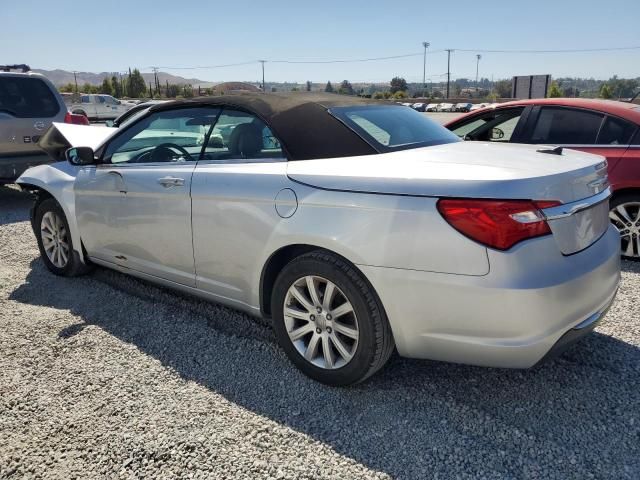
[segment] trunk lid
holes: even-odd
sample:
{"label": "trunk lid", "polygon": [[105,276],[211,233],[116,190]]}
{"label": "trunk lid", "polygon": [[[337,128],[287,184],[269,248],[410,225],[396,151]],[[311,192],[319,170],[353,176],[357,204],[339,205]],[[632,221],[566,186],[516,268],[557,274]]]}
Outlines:
{"label": "trunk lid", "polygon": [[326,189],[372,193],[442,197],[554,200],[566,203],[585,198],[606,189],[606,165],[603,157],[565,149],[559,155],[540,153],[536,150],[551,147],[510,144],[504,145],[476,142],[460,142],[437,146],[412,149],[389,153],[356,157],[297,161],[288,163],[287,175],[293,180],[312,186]]}
{"label": "trunk lid", "polygon": [[[495,199],[556,200],[563,204],[577,204],[598,194],[608,198],[608,187],[606,162],[603,157],[565,149],[560,151],[540,145],[496,144],[476,142],[462,142],[437,146],[413,149],[384,154],[356,157],[289,162],[287,173],[292,180],[318,188],[354,192],[458,198]],[[569,215],[556,215],[548,222],[562,254],[571,254],[588,247],[608,229],[608,202],[600,200],[577,209]],[[554,153],[543,153],[538,150],[546,150]]]}

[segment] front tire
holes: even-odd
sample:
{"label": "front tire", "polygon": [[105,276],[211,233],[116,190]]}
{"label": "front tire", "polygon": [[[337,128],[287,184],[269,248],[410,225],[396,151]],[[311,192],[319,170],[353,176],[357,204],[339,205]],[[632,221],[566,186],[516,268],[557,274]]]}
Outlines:
{"label": "front tire", "polygon": [[81,262],[80,258],[74,250],[67,219],[60,205],[52,197],[40,202],[37,207],[34,219],[34,230],[42,259],[46,267],[53,273],[60,276],[75,276],[83,274],[89,271],[90,267]]}
{"label": "front tire", "polygon": [[621,237],[621,254],[624,259],[638,261],[640,260],[640,195],[633,193],[626,193],[614,197],[610,202],[610,210],[609,217],[611,222],[619,232]]}
{"label": "front tire", "polygon": [[286,265],[277,278],[272,295],[272,313],[275,331],[280,344],[292,362],[306,375],[320,382],[335,386],[345,386],[363,381],[384,366],[393,350],[394,342],[386,315],[372,288],[359,272],[342,258],[328,252],[315,251],[296,258]]}

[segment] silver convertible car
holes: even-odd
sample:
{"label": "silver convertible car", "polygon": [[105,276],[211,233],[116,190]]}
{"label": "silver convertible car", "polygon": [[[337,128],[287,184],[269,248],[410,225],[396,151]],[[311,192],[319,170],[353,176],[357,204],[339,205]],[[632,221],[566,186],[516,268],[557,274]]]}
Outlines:
{"label": "silver convertible car", "polygon": [[592,330],[614,300],[620,277],[619,234],[608,222],[606,162],[600,157],[554,147],[461,142],[456,136],[411,108],[337,95],[256,93],[157,104],[138,112],[117,128],[54,124],[39,143],[58,162],[28,169],[17,183],[37,195],[31,219],[44,263],[54,274],[69,276],[86,272],[94,263],[271,319],[280,344],[295,365],[312,378],[331,385],[345,385],[364,380],[383,366],[395,348],[403,356],[498,367],[527,368],[557,353]]}

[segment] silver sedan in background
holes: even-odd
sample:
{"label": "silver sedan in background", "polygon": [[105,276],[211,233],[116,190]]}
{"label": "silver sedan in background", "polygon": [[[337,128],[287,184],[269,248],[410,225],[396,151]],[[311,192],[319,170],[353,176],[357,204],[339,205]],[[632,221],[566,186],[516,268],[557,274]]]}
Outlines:
{"label": "silver sedan in background", "polygon": [[461,141],[453,134],[412,109],[342,96],[297,93],[231,95],[154,105],[117,129],[56,124],[39,143],[53,158],[68,161],[32,168],[19,179],[20,186],[37,194],[32,221],[44,263],[55,275],[77,275],[98,264],[237,308],[254,315],[271,318],[280,344],[293,363],[309,376],[327,384],[344,385],[362,381],[381,368],[396,347],[399,355],[488,366],[526,368],[558,352],[593,329],[614,299],[619,280],[619,235],[608,221],[606,164],[601,157],[567,150]]}

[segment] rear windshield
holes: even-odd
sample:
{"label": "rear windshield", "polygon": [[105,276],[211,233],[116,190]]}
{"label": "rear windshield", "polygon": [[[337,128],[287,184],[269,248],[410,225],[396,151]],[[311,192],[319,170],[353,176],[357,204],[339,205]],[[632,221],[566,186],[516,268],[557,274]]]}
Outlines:
{"label": "rear windshield", "polygon": [[47,118],[55,116],[59,112],[60,107],[56,98],[46,83],[40,79],[36,78],[9,76],[0,76],[0,111],[19,118]]}
{"label": "rear windshield", "polygon": [[380,151],[390,151],[451,143],[461,141],[458,137],[444,127],[433,121],[424,114],[403,106],[385,105],[378,106],[356,106],[331,108],[330,113],[342,121],[349,127]]}

